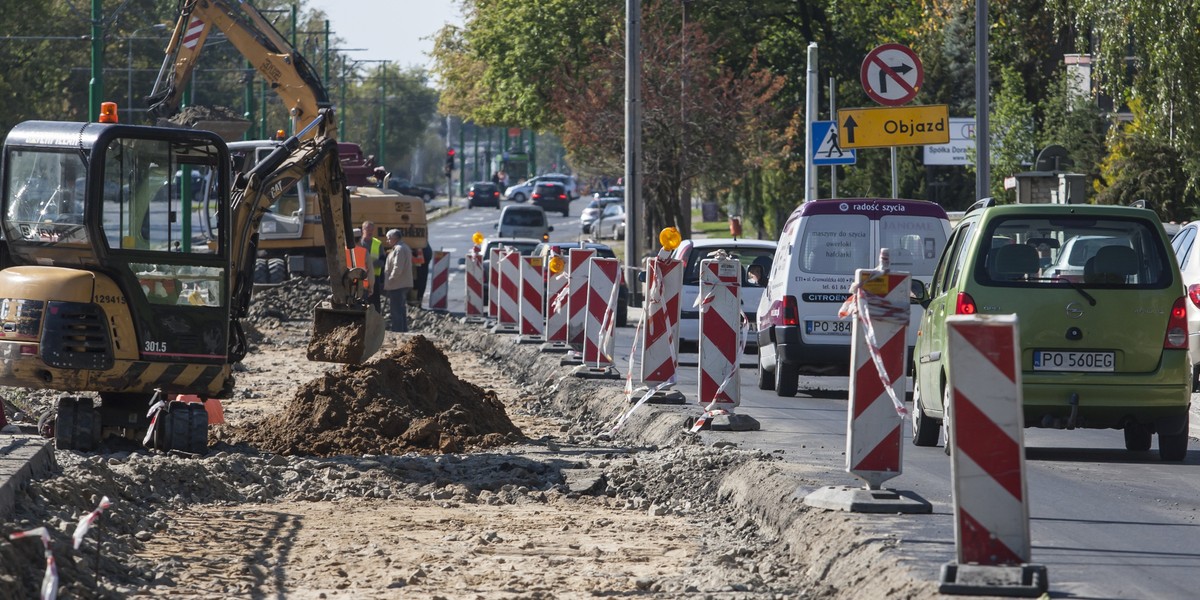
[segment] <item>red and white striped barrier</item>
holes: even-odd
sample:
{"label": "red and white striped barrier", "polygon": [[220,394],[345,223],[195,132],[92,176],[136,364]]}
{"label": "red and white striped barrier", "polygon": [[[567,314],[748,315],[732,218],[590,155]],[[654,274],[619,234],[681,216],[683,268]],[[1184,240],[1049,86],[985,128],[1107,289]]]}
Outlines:
{"label": "red and white striped barrier", "polygon": [[1010,596],[1015,589],[1035,596],[1045,592],[1048,585],[1044,566],[1030,565],[1031,551],[1024,458],[1021,366],[1016,315],[959,315],[946,317],[948,373],[951,392],[948,410],[948,425],[952,470],[957,564],[944,564],[940,589],[944,593],[983,593]]}
{"label": "red and white striped barrier", "polygon": [[700,338],[699,347],[699,376],[697,401],[708,410],[717,409],[730,410],[740,404],[739,360],[741,352],[740,261],[720,253],[716,258],[702,260],[700,264],[699,317]]}
{"label": "red and white striped barrier", "polygon": [[567,341],[573,346],[583,347],[584,342],[584,325],[586,317],[588,274],[588,263],[596,254],[596,250],[581,248],[571,248],[568,253],[567,266],[569,292],[567,305],[568,309],[568,336]]}
{"label": "red and white striped barrier", "polygon": [[847,471],[865,481],[869,490],[878,490],[883,482],[901,474],[903,417],[906,412],[903,401],[896,395],[895,389],[906,390],[906,334],[909,321],[911,280],[910,274],[880,270],[857,269],[849,302],[853,303],[853,311],[851,362],[853,369],[850,375],[846,459]]}
{"label": "red and white striped barrier", "polygon": [[615,378],[620,376],[612,365],[614,341],[612,333],[615,325],[615,318],[620,272],[620,263],[616,258],[590,258],[587,274],[585,319],[582,364],[573,371],[576,376],[598,378]]}
{"label": "red and white striped barrier", "polygon": [[443,250],[437,250],[433,253],[430,275],[429,309],[444,312],[448,310],[448,291],[449,269],[451,252]]}
{"label": "red and white striped barrier", "polygon": [[[550,274],[547,278],[547,285],[545,309],[546,319],[545,331],[546,343],[539,349],[543,352],[565,352],[570,349],[568,342],[568,285],[569,271],[565,270],[557,274]],[[552,254],[550,259],[561,258],[558,254]],[[547,263],[543,268],[549,268]]]}
{"label": "red and white striped barrier", "polygon": [[545,283],[543,272],[544,266],[542,257],[532,256],[520,256],[520,290],[519,294],[520,302],[519,314],[520,320],[519,343],[539,343],[543,341],[545,323],[543,291]]}
{"label": "red and white striped barrier", "polygon": [[483,322],[484,311],[483,300],[483,258],[477,246],[473,246],[465,261],[465,283],[466,299],[465,314],[467,323],[478,323]]}
{"label": "red and white striped barrier", "polygon": [[487,271],[488,280],[487,311],[487,316],[493,320],[498,319],[500,269],[499,270],[500,258],[505,251],[503,247],[495,247],[490,250],[490,255],[487,259],[489,264]]}
{"label": "red and white striped barrier", "polygon": [[507,248],[500,253],[499,264],[493,263],[492,270],[499,270],[497,301],[497,325],[492,329],[493,333],[518,333],[519,305],[520,253],[513,249]]}
{"label": "red and white striped barrier", "polygon": [[645,330],[642,340],[640,378],[643,385],[650,387],[676,380],[678,366],[677,341],[677,330],[680,312],[680,296],[682,285],[683,261],[667,258],[651,257],[646,260],[647,294],[643,318]]}

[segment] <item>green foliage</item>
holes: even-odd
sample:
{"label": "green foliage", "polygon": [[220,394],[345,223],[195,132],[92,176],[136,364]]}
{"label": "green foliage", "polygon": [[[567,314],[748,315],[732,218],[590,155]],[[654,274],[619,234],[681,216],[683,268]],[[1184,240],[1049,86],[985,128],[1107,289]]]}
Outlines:
{"label": "green foliage", "polygon": [[1196,218],[1197,196],[1194,188],[1189,187],[1184,171],[1184,160],[1180,152],[1147,121],[1140,101],[1134,100],[1129,104],[1134,120],[1109,132],[1111,152],[1101,164],[1101,180],[1097,197],[1098,203],[1127,205],[1144,198],[1164,221],[1184,221]]}
{"label": "green foliage", "polygon": [[990,121],[991,147],[991,164],[989,188],[993,198],[1015,198],[1003,188],[1003,179],[1030,169],[1035,155],[1034,105],[1027,100],[1024,83],[1020,74],[1016,69],[1006,66],[1000,69],[1001,86],[993,101]]}
{"label": "green foliage", "polygon": [[[1112,163],[1122,163],[1128,168],[1168,177],[1176,170],[1163,163],[1125,161],[1158,157],[1178,162],[1186,185],[1171,188],[1193,190],[1200,182],[1200,96],[1195,91],[1200,88],[1200,46],[1194,42],[1200,35],[1200,0],[1172,0],[1157,2],[1109,2],[1105,0],[1053,0],[1051,6],[1060,19],[1077,27],[1079,48],[1095,53],[1095,71],[1102,93],[1112,96],[1117,106],[1140,100],[1143,114],[1138,117],[1138,131],[1129,138],[1116,137],[1123,145]],[[1136,62],[1127,61],[1132,49]],[[1153,152],[1143,143],[1161,148]]]}

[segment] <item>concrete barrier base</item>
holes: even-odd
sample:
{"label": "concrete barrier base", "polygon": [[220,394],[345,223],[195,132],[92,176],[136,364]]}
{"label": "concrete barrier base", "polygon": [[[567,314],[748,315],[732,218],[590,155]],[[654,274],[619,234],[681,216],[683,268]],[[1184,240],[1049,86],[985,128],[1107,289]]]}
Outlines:
{"label": "concrete barrier base", "polygon": [[1040,597],[1048,591],[1048,580],[1045,566],[1028,564],[1010,566],[974,565],[963,565],[955,563],[947,563],[942,566],[938,591],[943,594],[1018,597]]}
{"label": "concrete barrier base", "polygon": [[890,513],[927,514],[933,512],[931,503],[911,492],[888,489],[871,490],[864,487],[838,486],[827,486],[802,495],[804,504],[812,507],[849,512],[868,513]]}

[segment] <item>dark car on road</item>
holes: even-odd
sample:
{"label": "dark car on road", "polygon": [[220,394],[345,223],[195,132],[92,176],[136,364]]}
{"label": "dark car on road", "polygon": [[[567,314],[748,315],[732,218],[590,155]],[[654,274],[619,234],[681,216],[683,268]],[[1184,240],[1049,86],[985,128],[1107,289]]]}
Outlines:
{"label": "dark car on road", "polygon": [[[571,248],[595,249],[597,258],[617,258],[611,247],[605,244],[590,242],[549,242],[541,243],[532,251],[531,255],[544,258],[543,264],[547,264],[551,254],[557,254],[566,259]],[[624,269],[620,269],[622,274],[619,282],[617,306],[615,317],[617,327],[626,327],[628,320],[629,292],[624,276]]]}
{"label": "dark car on road", "polygon": [[388,188],[401,194],[418,197],[426,202],[430,202],[439,193],[434,189],[417,185],[406,179],[391,178],[388,182]]}
{"label": "dark car on road", "polygon": [[555,182],[539,182],[535,187],[531,196],[532,204],[541,207],[547,212],[560,212],[564,217],[569,215],[569,208],[570,198],[563,183]]}
{"label": "dark car on road", "polygon": [[498,209],[500,208],[500,192],[496,184],[489,182],[475,182],[470,185],[467,192],[468,208],[473,208],[477,206],[492,206]]}

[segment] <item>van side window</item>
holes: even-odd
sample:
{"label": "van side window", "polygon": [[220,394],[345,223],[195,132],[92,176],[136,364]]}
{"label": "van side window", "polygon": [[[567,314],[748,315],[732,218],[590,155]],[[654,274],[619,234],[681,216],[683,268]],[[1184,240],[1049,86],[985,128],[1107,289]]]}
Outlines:
{"label": "van side window", "polygon": [[879,218],[880,248],[889,248],[891,267],[896,270],[909,272],[913,275],[926,276],[934,272],[938,259],[946,241],[946,235],[941,220],[903,215],[887,215]]}
{"label": "van side window", "polygon": [[804,231],[800,234],[798,257],[802,271],[812,273],[853,273],[856,268],[872,268],[874,259],[871,255],[870,218],[865,215],[816,215],[808,218]]}

